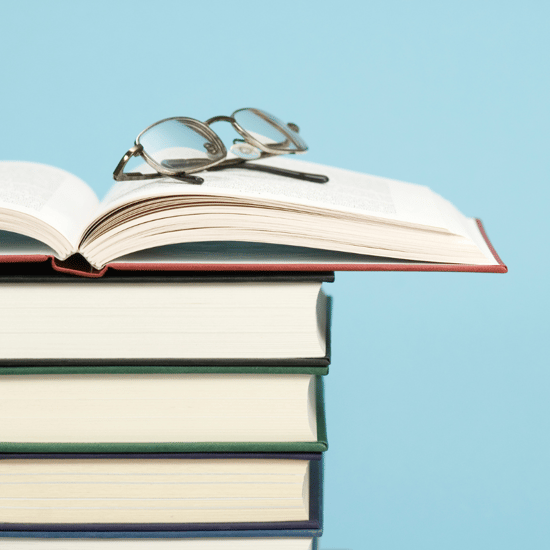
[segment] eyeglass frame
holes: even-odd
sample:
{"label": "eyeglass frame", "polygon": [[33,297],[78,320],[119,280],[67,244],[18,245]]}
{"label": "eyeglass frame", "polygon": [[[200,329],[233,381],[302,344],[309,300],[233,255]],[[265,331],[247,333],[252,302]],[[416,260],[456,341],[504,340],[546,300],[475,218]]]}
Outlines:
{"label": "eyeglass frame", "polygon": [[[204,182],[203,178],[191,174],[202,171],[211,171],[229,168],[240,168],[266,172],[288,177],[319,183],[325,183],[329,181],[327,176],[302,172],[259,164],[246,164],[250,160],[257,160],[283,154],[298,154],[306,152],[308,148],[303,140],[298,141],[280,125],[275,126],[287,138],[285,142],[275,144],[270,146],[260,142],[238,124],[234,115],[241,111],[250,110],[261,116],[268,114],[258,109],[245,108],[235,111],[231,117],[222,115],[210,118],[205,123],[188,117],[169,117],[158,121],[145,128],[136,138],[134,144],[121,159],[113,173],[113,178],[117,181],[145,180],[169,177],[189,183],[200,184]],[[168,168],[161,165],[148,155],[140,141],[141,136],[155,126],[171,120],[179,121],[201,135],[224,154],[221,158],[198,168],[192,168],[183,172]],[[260,156],[255,159],[246,159],[242,158],[228,159],[228,152],[223,142],[215,132],[211,129],[210,125],[220,121],[228,121],[245,140],[235,139],[233,143],[244,142],[260,150]],[[133,156],[141,156],[147,164],[157,170],[156,174],[142,174],[137,172],[123,173],[124,168]],[[298,134],[300,128],[292,122],[285,125],[293,132]],[[294,149],[280,147],[289,142],[295,145]]]}

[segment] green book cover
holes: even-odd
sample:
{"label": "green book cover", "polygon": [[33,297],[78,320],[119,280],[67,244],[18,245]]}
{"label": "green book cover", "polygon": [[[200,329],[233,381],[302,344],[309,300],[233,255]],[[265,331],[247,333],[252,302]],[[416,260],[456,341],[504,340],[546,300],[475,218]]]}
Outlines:
{"label": "green book cover", "polygon": [[162,371],[157,367],[22,367],[0,368],[0,372],[5,375],[12,374],[49,374],[88,373],[138,373],[180,372],[194,373],[198,372],[235,373],[279,373],[286,374],[290,371],[299,374],[316,374],[316,403],[317,441],[291,442],[165,442],[135,443],[87,443],[49,443],[0,442],[0,453],[135,453],[196,452],[228,453],[241,452],[292,452],[301,453],[326,451],[328,447],[326,429],[323,382],[322,376],[310,370],[328,371],[328,367],[237,367],[221,366],[214,367],[215,371],[210,367],[162,367]]}

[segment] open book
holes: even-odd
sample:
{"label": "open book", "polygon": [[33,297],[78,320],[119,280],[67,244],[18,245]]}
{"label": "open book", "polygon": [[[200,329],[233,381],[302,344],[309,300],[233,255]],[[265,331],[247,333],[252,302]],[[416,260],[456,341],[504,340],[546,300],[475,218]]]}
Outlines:
{"label": "open book", "polygon": [[116,183],[104,199],[99,201],[92,189],[77,177],[54,167],[24,162],[0,162],[0,261],[41,261],[54,256],[54,267],[71,272],[75,257],[81,260],[79,269],[100,276],[107,266],[119,269],[332,270],[390,269],[506,272],[506,268],[490,245],[479,221],[465,217],[450,203],[426,187],[291,159],[269,158],[265,164],[306,172],[325,174],[330,178],[328,183],[318,184],[260,172],[239,169],[205,172],[203,185],[186,184],[169,178]]}

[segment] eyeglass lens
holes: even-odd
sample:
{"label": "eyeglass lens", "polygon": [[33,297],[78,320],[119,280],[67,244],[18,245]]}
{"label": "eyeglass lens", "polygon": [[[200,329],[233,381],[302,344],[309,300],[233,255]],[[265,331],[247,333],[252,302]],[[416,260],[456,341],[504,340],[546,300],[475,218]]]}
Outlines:
{"label": "eyeglass lens", "polygon": [[192,128],[183,121],[178,119],[169,119],[154,125],[140,136],[139,141],[143,147],[146,154],[159,165],[169,170],[180,171],[191,170],[195,171],[225,157],[225,151],[220,149],[210,138],[206,133],[201,133],[200,129]]}
{"label": "eyeglass lens", "polygon": [[239,126],[240,126],[255,139],[259,142],[272,148],[279,148],[289,150],[294,150],[298,148],[296,146],[288,136],[297,137],[296,142],[301,143],[302,139],[284,123],[276,117],[258,109],[242,109],[233,113],[233,117]]}

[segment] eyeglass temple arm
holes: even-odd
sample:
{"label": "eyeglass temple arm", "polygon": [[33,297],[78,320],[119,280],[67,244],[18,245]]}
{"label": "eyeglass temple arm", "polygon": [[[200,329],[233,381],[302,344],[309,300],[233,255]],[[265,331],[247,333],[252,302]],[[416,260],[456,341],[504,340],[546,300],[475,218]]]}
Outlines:
{"label": "eyeglass temple arm", "polygon": [[188,175],[182,173],[174,174],[164,174],[160,173],[144,174],[136,172],[124,173],[123,171],[126,165],[133,156],[142,156],[143,146],[138,144],[129,149],[118,164],[113,173],[113,178],[117,181],[126,181],[145,180],[156,179],[166,177],[174,178],[187,183],[200,184],[205,181],[201,178],[196,176]]}
{"label": "eyeglass temple arm", "polygon": [[244,169],[260,171],[282,176],[289,177],[315,183],[327,183],[330,179],[324,175],[301,172],[264,165],[254,164],[249,164],[245,162],[241,165],[233,167],[236,168],[244,168]]}
{"label": "eyeglass temple arm", "polygon": [[326,183],[330,180],[326,175],[308,173],[291,170],[260,164],[249,163],[245,160],[241,159],[230,159],[206,170],[213,171],[234,168],[246,169],[251,170],[260,171],[273,174],[316,183]]}

